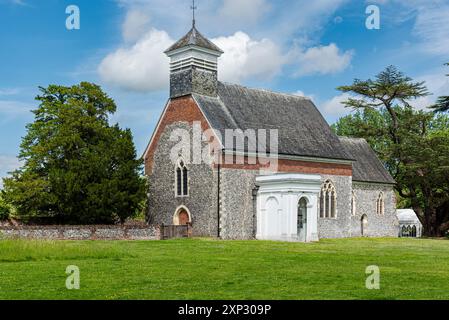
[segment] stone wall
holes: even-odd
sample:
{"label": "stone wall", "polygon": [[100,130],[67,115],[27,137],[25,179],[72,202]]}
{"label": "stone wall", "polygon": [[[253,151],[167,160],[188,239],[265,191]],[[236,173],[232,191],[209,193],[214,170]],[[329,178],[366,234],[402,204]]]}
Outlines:
{"label": "stone wall", "polygon": [[351,209],[352,187],[352,178],[347,176],[325,175],[321,175],[322,179],[322,184],[329,179],[332,182],[336,190],[337,196],[336,218],[320,218],[320,203],[318,200],[318,234],[319,238],[341,238],[350,237]]}
{"label": "stone wall", "polygon": [[[361,218],[365,213],[368,218],[368,228],[364,236],[380,237],[385,236],[397,236],[396,200],[392,186],[364,183],[353,183],[352,178],[347,176],[321,175],[323,184],[326,180],[331,180],[335,187],[337,194],[336,218],[319,218],[319,201],[318,205],[318,238],[338,238],[357,237],[361,236]],[[220,220],[221,238],[226,239],[253,239],[256,225],[255,207],[252,191],[255,186],[255,178],[259,175],[259,171],[221,168],[221,194],[220,203],[221,209]],[[380,192],[384,192],[385,214],[380,216],[376,212],[376,201]],[[352,216],[352,193],[353,189],[356,197],[356,215]]]}
{"label": "stone wall", "polygon": [[217,187],[218,183],[217,170],[211,165],[205,163],[199,164],[191,164],[190,158],[182,157],[188,169],[188,196],[180,197],[176,196],[176,183],[175,168],[176,164],[170,159],[170,155],[174,147],[180,143],[179,141],[171,141],[170,137],[174,129],[183,129],[189,132],[191,137],[193,128],[188,122],[176,122],[165,127],[159,138],[153,157],[152,171],[149,175],[149,206],[148,221],[153,224],[163,225],[161,224],[173,225],[175,215],[178,209],[185,208],[190,213],[193,230],[193,236],[208,237],[216,237],[218,233],[217,227],[218,215],[217,211],[218,199],[218,192]]}
{"label": "stone wall", "polygon": [[[392,186],[388,185],[363,183],[361,182],[354,182],[353,188],[355,195],[355,216],[351,216],[351,236],[356,237],[361,236],[361,220],[363,215],[366,215],[368,220],[367,229],[364,236],[373,237],[380,237],[385,236],[398,237],[398,225],[399,225],[396,214],[396,200],[395,193]],[[376,202],[381,191],[383,192],[385,209],[383,215],[378,214],[376,210]]]}
{"label": "stone wall", "polygon": [[98,226],[4,226],[0,227],[0,238],[13,239],[19,238],[28,239],[66,240],[160,240],[160,230],[158,226],[133,226],[135,225],[127,226],[96,225]]}
{"label": "stone wall", "polygon": [[[254,239],[256,220],[256,210],[252,192],[256,185],[255,180],[259,173],[257,170],[245,170],[222,168],[221,173],[221,199],[220,203],[221,209],[220,219],[221,235],[222,239]],[[351,213],[352,181],[351,177],[346,176],[322,175],[322,183],[329,179],[333,182],[337,193],[337,218],[320,218],[318,215],[318,234],[319,238],[338,238],[351,237]]]}
{"label": "stone wall", "polygon": [[[253,239],[256,220],[255,204],[252,194],[255,184],[255,179],[259,172],[260,165],[238,164],[222,165],[220,172],[220,195],[218,195],[218,170],[214,166],[206,164],[189,165],[189,159],[185,159],[189,172],[189,194],[185,197],[177,197],[175,193],[175,164],[170,157],[172,149],[181,141],[170,141],[170,136],[175,129],[186,129],[192,138],[192,121],[200,121],[202,130],[211,129],[192,97],[181,97],[170,101],[160,122],[145,156],[145,170],[150,180],[149,196],[150,204],[148,219],[149,224],[173,224],[176,212],[181,208],[187,209],[192,219],[193,236],[217,237],[219,230],[223,239]],[[396,236],[394,191],[391,186],[361,183],[352,183],[352,165],[286,160],[279,160],[279,172],[321,174],[323,184],[328,178],[333,182],[337,192],[337,215],[335,219],[318,217],[318,232],[320,238],[341,238],[361,235],[361,216],[366,213],[368,220],[368,236]],[[376,215],[376,201],[380,190],[385,192],[385,215],[381,216]],[[356,215],[352,217],[351,204],[353,188],[356,195],[357,210]],[[202,146],[203,150],[208,145],[204,142]],[[218,203],[220,203],[220,214],[218,214]]]}
{"label": "stone wall", "polygon": [[208,96],[217,97],[217,72],[205,71],[198,69],[194,68],[190,68],[185,70],[173,73],[170,74],[170,97],[175,98],[188,95],[194,93]]}
{"label": "stone wall", "polygon": [[224,239],[254,239],[255,235],[256,220],[256,215],[255,200],[252,195],[252,190],[256,187],[255,182],[256,177],[259,173],[259,171],[232,169],[221,169],[221,185],[220,189],[221,199],[220,203],[221,207],[220,214],[221,237]]}

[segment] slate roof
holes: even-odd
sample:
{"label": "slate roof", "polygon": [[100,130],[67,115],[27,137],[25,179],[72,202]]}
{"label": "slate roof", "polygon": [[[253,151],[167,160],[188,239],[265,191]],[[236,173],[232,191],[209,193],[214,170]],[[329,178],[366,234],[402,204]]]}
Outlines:
{"label": "slate roof", "polygon": [[221,49],[209,40],[202,35],[195,27],[191,27],[193,28],[183,37],[164,52],[167,53],[184,47],[191,46],[196,46],[223,53]]}
{"label": "slate roof", "polygon": [[347,154],[356,160],[353,164],[353,181],[371,182],[380,183],[395,184],[395,180],[391,176],[385,168],[373,150],[365,139],[344,137],[340,137],[341,144],[343,145]]}
{"label": "slate roof", "polygon": [[228,128],[245,130],[250,129],[279,129],[279,148],[278,153],[284,155],[301,156],[345,160],[354,160],[346,152],[339,139],[333,132],[321,114],[310,99],[298,96],[278,93],[257,89],[250,89],[239,85],[227,84],[218,82],[218,98],[210,97],[194,94],[193,95],[212,127],[217,130],[225,137],[224,130]]}

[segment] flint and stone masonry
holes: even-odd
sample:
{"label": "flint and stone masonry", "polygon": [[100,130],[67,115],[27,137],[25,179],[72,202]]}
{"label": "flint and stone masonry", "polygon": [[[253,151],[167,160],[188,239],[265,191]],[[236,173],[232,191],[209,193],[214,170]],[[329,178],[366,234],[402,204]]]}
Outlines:
{"label": "flint and stone masonry", "polygon": [[0,226],[0,239],[22,239],[67,240],[160,240],[160,230],[158,226],[120,226],[100,225],[98,226]]}

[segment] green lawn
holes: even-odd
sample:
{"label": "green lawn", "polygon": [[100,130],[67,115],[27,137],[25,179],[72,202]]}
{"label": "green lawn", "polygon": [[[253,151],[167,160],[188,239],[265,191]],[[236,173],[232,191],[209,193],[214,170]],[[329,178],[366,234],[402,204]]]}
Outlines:
{"label": "green lawn", "polygon": [[[449,299],[449,241],[439,240],[395,239],[359,239],[325,240],[311,244],[250,241],[224,241],[200,239],[139,242],[117,241],[111,242],[101,241],[93,242],[70,241],[52,242],[0,240],[0,299]],[[365,288],[365,268],[370,265],[379,265],[381,273],[381,290],[369,290]],[[65,285],[66,275],[65,270],[68,265],[76,265],[81,269],[81,290],[66,290]]]}

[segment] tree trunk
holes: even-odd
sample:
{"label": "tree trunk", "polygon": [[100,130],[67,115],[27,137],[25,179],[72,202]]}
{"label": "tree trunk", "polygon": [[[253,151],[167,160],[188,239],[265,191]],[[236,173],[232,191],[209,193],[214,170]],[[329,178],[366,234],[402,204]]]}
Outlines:
{"label": "tree trunk", "polygon": [[440,226],[437,220],[437,211],[435,208],[431,207],[430,208],[426,208],[424,211],[425,220],[423,225],[424,229],[424,235],[428,237],[441,237],[442,235],[440,228]]}
{"label": "tree trunk", "polygon": [[400,140],[398,136],[399,124],[398,116],[397,115],[394,109],[392,108],[391,103],[392,102],[384,102],[384,104],[391,117],[392,121],[392,127],[390,131],[392,136],[393,142],[397,145],[401,144],[400,143]]}

